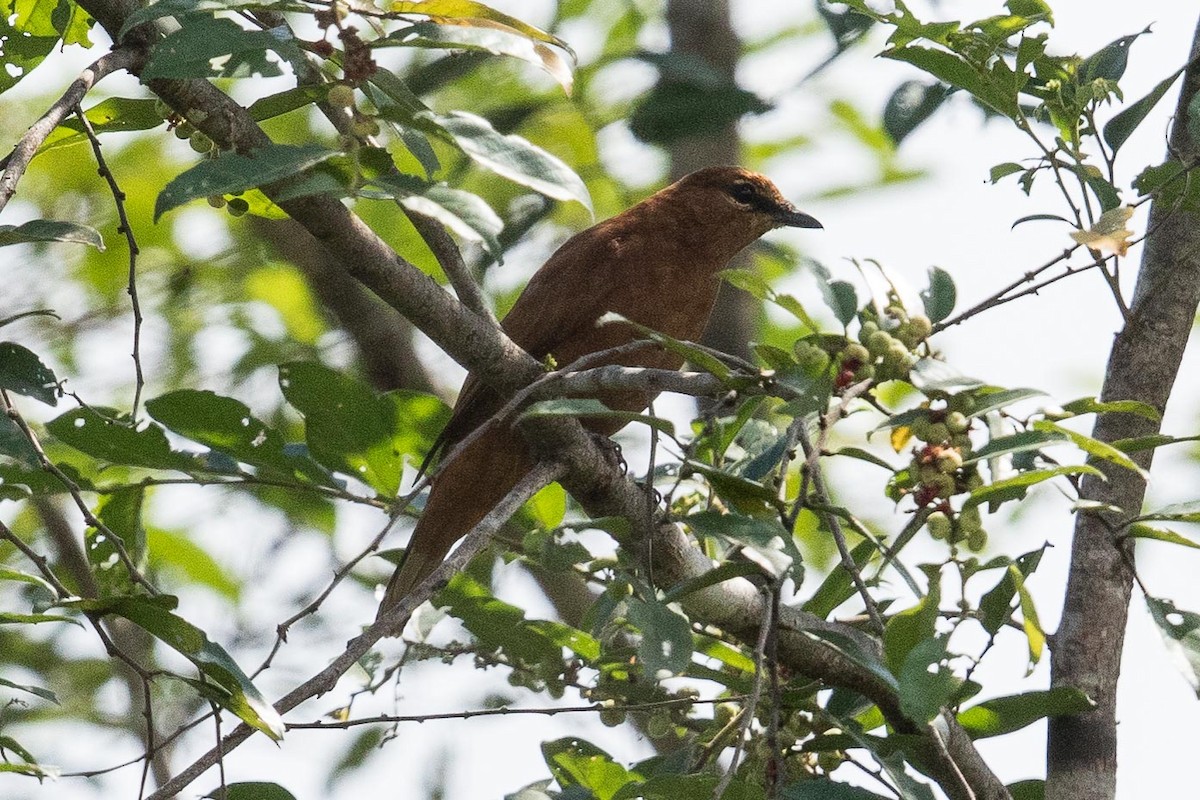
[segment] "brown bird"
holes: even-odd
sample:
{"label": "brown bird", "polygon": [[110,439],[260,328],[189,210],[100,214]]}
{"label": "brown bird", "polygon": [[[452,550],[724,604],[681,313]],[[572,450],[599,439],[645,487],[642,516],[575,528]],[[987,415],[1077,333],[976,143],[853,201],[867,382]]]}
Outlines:
{"label": "brown bird", "polygon": [[[539,361],[550,356],[564,367],[579,357],[629,343],[641,337],[633,327],[621,323],[596,324],[609,311],[677,339],[696,340],[704,332],[717,295],[720,273],[737,253],[768,231],[782,226],[821,228],[819,221],[795,209],[766,177],[737,167],[712,167],[693,172],[621,214],[578,233],[561,246],[534,275],[501,324],[508,336]],[[520,433],[508,424],[493,425],[453,459],[432,481],[430,494],[403,561],[389,582],[379,614],[393,607],[438,566],[454,543],[471,530],[532,468],[533,462]],[[446,453],[500,409],[504,398],[469,374],[450,420],[433,451]],[[679,369],[682,357],[649,343],[645,347],[605,362],[637,367]],[[649,405],[655,394],[629,391],[607,393],[598,398],[610,408],[638,413]],[[583,420],[590,430],[608,437],[624,424],[604,419]]]}

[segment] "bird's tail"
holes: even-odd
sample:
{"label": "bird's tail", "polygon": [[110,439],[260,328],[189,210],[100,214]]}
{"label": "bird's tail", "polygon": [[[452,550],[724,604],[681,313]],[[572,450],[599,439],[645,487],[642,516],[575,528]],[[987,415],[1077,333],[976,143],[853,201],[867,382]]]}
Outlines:
{"label": "bird's tail", "polygon": [[377,620],[399,603],[436,569],[456,542],[469,532],[495,507],[532,468],[532,463],[515,432],[497,429],[486,433],[446,466],[433,481],[424,511],[414,530],[404,558],[388,584],[377,615]]}

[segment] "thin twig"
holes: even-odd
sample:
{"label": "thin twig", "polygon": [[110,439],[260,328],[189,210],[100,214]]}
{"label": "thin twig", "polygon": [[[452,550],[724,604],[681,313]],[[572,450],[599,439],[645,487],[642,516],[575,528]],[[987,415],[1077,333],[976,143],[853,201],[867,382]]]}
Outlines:
{"label": "thin twig", "polygon": [[420,723],[445,720],[465,720],[480,717],[529,715],[546,716],[575,713],[594,713],[612,710],[631,712],[649,711],[664,708],[687,707],[745,700],[746,695],[708,699],[680,698],[623,705],[609,705],[598,703],[576,706],[524,708],[504,707],[418,715],[394,715],[382,714],[372,717],[338,721],[319,720],[305,723],[287,723],[287,730],[316,730],[347,729],[364,725],[381,724]]}
{"label": "thin twig", "polygon": [[460,300],[468,309],[495,325],[499,324],[489,307],[479,285],[470,273],[457,246],[443,225],[433,218],[406,207],[400,206],[433,254],[446,275]]}
{"label": "thin twig", "polygon": [[113,197],[119,220],[118,232],[124,235],[127,243],[129,264],[128,271],[127,292],[130,297],[133,316],[132,356],[135,367],[135,389],[130,418],[135,424],[145,383],[140,352],[141,331],[143,320],[137,289],[136,278],[137,257],[140,251],[127,214],[125,203],[125,193],[119,188],[114,175],[104,159],[99,140],[91,124],[80,106],[76,103],[75,112],[91,145],[98,167],[98,174],[105,179]]}
{"label": "thin twig", "polygon": [[[398,604],[387,611],[361,634],[350,641],[342,652],[325,668],[301,684],[275,703],[274,707],[281,715],[288,712],[307,700],[331,690],[343,674],[354,666],[381,639],[397,632],[420,604],[424,602],[486,546],[492,534],[501,526],[536,492],[565,473],[565,467],[559,463],[540,462],[467,535],[454,553],[448,558]],[[243,723],[228,734],[218,744],[160,787],[148,800],[167,800],[174,797],[226,754],[239,746],[252,735],[253,729]]]}
{"label": "thin twig", "polygon": [[746,713],[738,729],[737,742],[733,748],[733,757],[729,763],[729,767],[722,776],[713,792],[713,800],[720,800],[732,782],[746,745],[746,735],[754,721],[754,713],[762,696],[763,682],[763,674],[765,670],[764,657],[767,647],[767,639],[775,627],[774,606],[769,601],[762,603],[763,617],[758,629],[758,640],[754,646],[754,685],[750,692],[750,697],[744,709]]}

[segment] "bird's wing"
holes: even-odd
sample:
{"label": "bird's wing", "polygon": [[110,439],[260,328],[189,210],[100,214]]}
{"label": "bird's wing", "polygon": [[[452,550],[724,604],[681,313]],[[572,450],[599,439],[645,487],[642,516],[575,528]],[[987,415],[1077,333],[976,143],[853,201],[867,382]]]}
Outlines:
{"label": "bird's wing", "polygon": [[[502,322],[502,327],[513,342],[539,360],[551,354],[560,346],[594,326],[597,319],[606,312],[614,286],[607,268],[610,259],[617,255],[618,239],[601,224],[573,237],[563,244],[534,275]],[[450,420],[431,448],[420,468],[420,475],[434,461],[499,410],[502,400],[496,392],[469,373],[461,390]]]}

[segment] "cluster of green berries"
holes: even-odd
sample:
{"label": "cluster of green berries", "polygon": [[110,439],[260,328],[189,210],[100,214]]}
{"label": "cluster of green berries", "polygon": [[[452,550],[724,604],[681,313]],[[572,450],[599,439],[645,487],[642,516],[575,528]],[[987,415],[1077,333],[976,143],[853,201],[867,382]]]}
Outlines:
{"label": "cluster of green berries", "polygon": [[[821,777],[833,772],[846,761],[846,753],[840,750],[806,751],[801,749],[806,741],[815,735],[821,735],[837,733],[837,729],[828,729],[824,726],[814,726],[814,720],[810,714],[794,710],[785,718],[776,735],[786,780],[790,781]],[[739,769],[738,776],[743,780],[755,785],[764,785],[765,779],[773,764],[771,747],[765,736],[758,736],[747,754],[747,759]],[[720,705],[717,710],[717,722],[723,718]]]}
{"label": "cluster of green berries", "polygon": [[[191,121],[176,112],[161,99],[156,99],[154,105],[155,112],[168,123],[176,138],[187,141],[192,150],[200,154],[215,155],[219,152],[219,148],[206,134],[195,128],[193,122],[203,122],[207,115],[203,110],[192,110],[188,112]],[[233,217],[240,217],[249,211],[249,203],[240,197],[240,191],[228,200],[222,195],[213,195],[208,198],[209,205],[215,208],[225,208]]]}
{"label": "cluster of green berries", "polygon": [[857,342],[849,342],[840,355],[839,368],[834,385],[840,390],[863,380],[884,381],[905,378],[918,357],[915,350],[932,334],[932,324],[928,317],[921,315],[910,316],[900,304],[892,303],[885,310],[886,320],[881,323],[871,306],[860,312],[860,327]]}
{"label": "cluster of green berries", "polygon": [[981,551],[987,544],[987,534],[983,527],[978,506],[969,506],[956,513],[948,501],[951,497],[980,488],[984,483],[976,464],[963,464],[971,452],[972,445],[969,434],[972,422],[969,416],[971,401],[970,395],[958,395],[950,398],[944,408],[932,409],[909,425],[909,431],[918,444],[913,449],[909,467],[889,489],[895,501],[911,495],[919,508],[932,508],[925,523],[933,538],[955,544],[964,543],[971,551]]}

